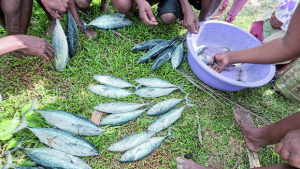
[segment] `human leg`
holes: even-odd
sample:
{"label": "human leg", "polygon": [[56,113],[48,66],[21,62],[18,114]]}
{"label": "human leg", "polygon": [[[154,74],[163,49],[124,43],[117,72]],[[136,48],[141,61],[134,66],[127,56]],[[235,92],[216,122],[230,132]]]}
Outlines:
{"label": "human leg", "polygon": [[158,11],[158,16],[164,24],[169,25],[173,23],[178,17],[181,21],[182,20],[184,16],[182,10],[180,3],[178,0],[161,0],[158,5],[158,8],[157,13]]}
{"label": "human leg", "polygon": [[0,8],[0,24],[3,29],[6,30],[6,24],[5,19],[5,15],[1,7]]}
{"label": "human leg", "polygon": [[209,18],[212,20],[223,19],[224,17],[224,15],[226,11],[226,9],[229,4],[229,0],[224,0],[221,6],[217,11],[217,12]]}
{"label": "human leg", "polygon": [[236,17],[242,9],[245,4],[246,4],[248,0],[234,0],[234,1],[229,12],[228,12],[226,17],[225,20],[227,22],[232,23]]}
{"label": "human leg", "polygon": [[33,4],[33,0],[23,0],[22,2],[21,9],[20,14],[21,12],[20,19],[20,34],[26,34],[27,32],[28,27],[31,19]]}
{"label": "human leg", "polygon": [[137,4],[133,1],[135,0],[111,0],[111,3],[115,10],[120,13],[122,14],[126,14],[133,11],[137,6]]}
{"label": "human leg", "polygon": [[256,128],[254,125],[250,115],[244,111],[241,110],[235,107],[233,107],[233,113],[235,117],[235,120],[240,127],[244,135],[247,147],[250,151],[258,151],[259,149],[268,145],[274,144],[280,142],[281,139],[289,132],[295,130],[300,129],[300,125],[299,121],[300,117],[300,112],[298,112],[287,117],[277,122],[262,128]]}
{"label": "human leg", "polygon": [[199,17],[199,21],[204,21],[209,19],[219,8],[223,1],[224,0],[201,0],[201,11]]}
{"label": "human leg", "polygon": [[1,7],[5,15],[6,26],[6,30],[8,35],[13,35],[20,34],[20,29],[21,25],[20,20],[21,14],[22,0],[12,0],[8,1],[4,0],[1,0]]}
{"label": "human leg", "polygon": [[104,13],[109,12],[110,6],[109,8],[109,4],[107,0],[101,0],[101,9],[103,12]]}
{"label": "human leg", "polygon": [[206,167],[195,162],[181,157],[177,157],[176,159],[177,163],[177,169],[212,169],[214,168]]}
{"label": "human leg", "polygon": [[48,24],[48,28],[46,33],[46,37],[50,37],[48,36],[52,35],[53,31],[55,27],[55,19],[46,9],[41,1],[42,0],[36,0],[45,12],[47,14],[49,23]]}

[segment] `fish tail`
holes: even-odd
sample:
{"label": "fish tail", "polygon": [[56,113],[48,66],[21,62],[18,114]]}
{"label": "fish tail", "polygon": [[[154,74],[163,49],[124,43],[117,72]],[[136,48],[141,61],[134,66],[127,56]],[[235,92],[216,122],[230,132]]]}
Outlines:
{"label": "fish tail", "polygon": [[17,146],[10,152],[12,152],[18,149],[22,148],[22,144],[24,139],[23,135],[18,142]]}
{"label": "fish tail", "polygon": [[194,104],[190,104],[189,102],[190,100],[188,98],[188,92],[185,97],[186,105],[187,106],[196,106]]}
{"label": "fish tail", "polygon": [[12,133],[12,134],[17,132],[27,127],[26,117],[26,113],[27,114],[32,111],[35,110],[35,105],[36,99],[34,99],[32,104],[30,108],[22,115],[22,119],[21,123]]}
{"label": "fish tail", "polygon": [[135,89],[136,90],[137,90],[143,85],[140,84],[136,86]]}
{"label": "fish tail", "polygon": [[168,133],[167,137],[171,137],[172,139],[176,139],[171,133],[171,127],[169,127],[168,132]]}
{"label": "fish tail", "polygon": [[80,17],[80,20],[83,25],[83,33],[87,32],[86,31],[87,26],[86,22],[82,19]]}
{"label": "fish tail", "polygon": [[185,83],[183,83],[179,85],[178,88],[180,90],[184,93],[186,93],[183,88],[184,84]]}
{"label": "fish tail", "polygon": [[1,154],[0,155],[6,155],[6,162],[2,168],[5,169],[11,168],[11,167],[15,168],[15,167],[12,162],[11,153],[13,151],[7,150],[5,153]]}
{"label": "fish tail", "polygon": [[151,98],[149,98],[149,100],[147,104],[148,108],[149,108],[153,107],[151,105]]}

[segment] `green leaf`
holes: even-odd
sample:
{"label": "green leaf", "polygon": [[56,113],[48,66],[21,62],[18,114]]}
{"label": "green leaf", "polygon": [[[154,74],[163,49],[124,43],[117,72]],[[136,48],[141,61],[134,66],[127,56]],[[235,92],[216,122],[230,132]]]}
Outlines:
{"label": "green leaf", "polygon": [[18,140],[14,138],[8,142],[6,149],[7,150],[11,149],[17,146]]}
{"label": "green leaf", "polygon": [[33,162],[31,161],[30,161],[26,161],[24,162],[19,166],[28,167],[33,167],[37,165]]}
{"label": "green leaf", "polygon": [[19,121],[17,120],[6,120],[8,121],[4,121],[0,123],[0,140],[9,140],[12,136],[11,132],[12,133],[15,130],[19,123]]}
{"label": "green leaf", "polygon": [[44,123],[44,121],[42,119],[44,118],[32,116],[26,116],[27,126],[32,127],[41,127]]}
{"label": "green leaf", "polygon": [[[26,105],[21,108],[21,114],[23,114],[28,110],[29,110],[32,104],[32,102],[28,102]],[[30,112],[25,116],[31,116],[34,112],[35,111],[32,111]],[[39,104],[38,103],[38,100],[37,99],[35,105]]]}

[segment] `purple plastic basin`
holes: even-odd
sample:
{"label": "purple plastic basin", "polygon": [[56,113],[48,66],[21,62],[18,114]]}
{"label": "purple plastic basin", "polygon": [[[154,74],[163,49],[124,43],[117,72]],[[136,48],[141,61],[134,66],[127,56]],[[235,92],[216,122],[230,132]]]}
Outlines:
{"label": "purple plastic basin", "polygon": [[249,88],[258,87],[263,85],[269,82],[273,77],[275,73],[275,65],[265,64],[246,64],[246,63],[241,66],[247,73],[247,77],[246,82],[236,81],[237,71],[225,70],[219,74],[207,66],[197,55],[195,49],[201,45],[219,47],[228,47],[232,51],[245,49],[257,46],[261,44],[259,40],[252,35],[246,31],[238,27],[228,23],[219,21],[207,21],[205,22],[200,22],[201,27],[198,34],[191,34],[190,31],[187,35],[188,57],[188,61],[191,68],[197,77],[202,81],[213,88],[225,91],[236,91],[241,90],[245,88]]}

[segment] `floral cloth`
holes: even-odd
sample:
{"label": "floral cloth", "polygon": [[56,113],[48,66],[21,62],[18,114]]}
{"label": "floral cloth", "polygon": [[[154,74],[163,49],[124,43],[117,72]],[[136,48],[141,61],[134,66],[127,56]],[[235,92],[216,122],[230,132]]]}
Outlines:
{"label": "floral cloth", "polygon": [[277,19],[283,23],[283,25],[281,27],[282,30],[287,31],[288,26],[291,18],[298,5],[300,0],[278,0],[279,2],[279,8],[278,6],[275,10],[275,15]]}

